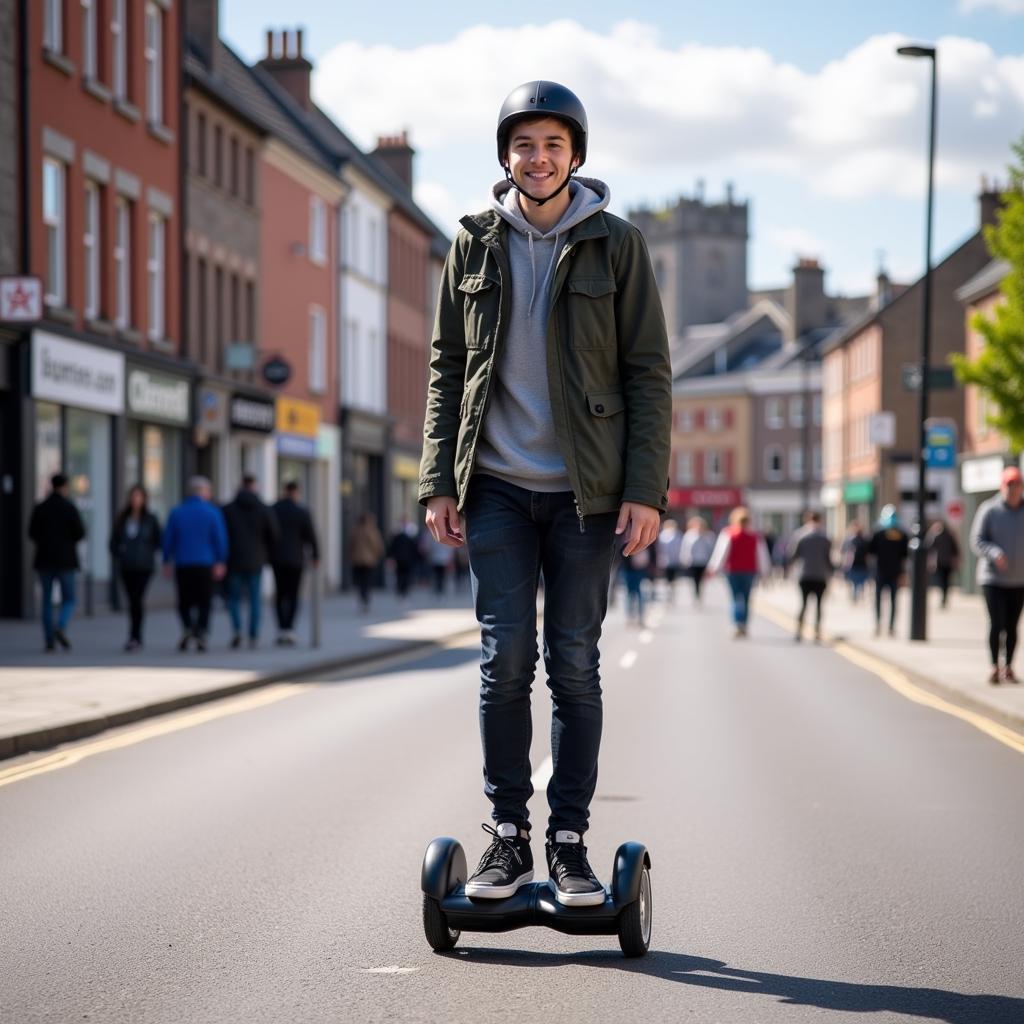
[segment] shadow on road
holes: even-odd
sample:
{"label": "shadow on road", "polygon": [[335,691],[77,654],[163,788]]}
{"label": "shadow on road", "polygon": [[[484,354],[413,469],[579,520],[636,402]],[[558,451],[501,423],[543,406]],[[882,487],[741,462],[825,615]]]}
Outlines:
{"label": "shadow on road", "polygon": [[724,961],[663,951],[653,951],[644,958],[627,961],[618,951],[595,950],[566,955],[549,953],[512,951],[479,947],[457,949],[443,956],[466,965],[528,967],[557,967],[570,965],[609,968],[655,977],[701,988],[774,997],[786,1005],[809,1006],[840,1012],[880,1013],[887,1012],[958,1024],[1017,1024],[1024,1019],[1024,999],[1006,996],[966,994],[938,989],[850,983],[839,981],[760,972],[731,967]]}

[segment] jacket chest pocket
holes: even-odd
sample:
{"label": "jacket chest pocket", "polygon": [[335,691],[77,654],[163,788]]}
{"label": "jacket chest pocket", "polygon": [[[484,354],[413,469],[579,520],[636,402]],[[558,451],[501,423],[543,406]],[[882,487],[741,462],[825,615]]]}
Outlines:
{"label": "jacket chest pocket", "polygon": [[601,277],[571,278],[567,281],[569,326],[573,349],[586,350],[615,348],[616,342],[615,311],[615,299],[616,285],[614,279]]}
{"label": "jacket chest pocket", "polygon": [[465,341],[467,349],[485,349],[491,346],[498,318],[500,289],[496,280],[482,274],[466,274],[457,288],[463,294],[464,308],[464,333]]}

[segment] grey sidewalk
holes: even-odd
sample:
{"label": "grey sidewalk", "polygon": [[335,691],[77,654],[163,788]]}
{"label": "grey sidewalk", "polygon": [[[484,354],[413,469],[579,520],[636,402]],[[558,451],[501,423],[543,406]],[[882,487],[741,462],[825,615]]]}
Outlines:
{"label": "grey sidewalk", "polygon": [[[909,641],[910,589],[901,588],[897,604],[896,636],[890,638],[884,628],[887,618],[887,599],[883,601],[883,634],[874,637],[874,593],[869,583],[859,604],[851,603],[845,582],[837,579],[829,588],[825,600],[823,624],[825,640],[842,640],[900,669],[916,681],[962,705],[985,713],[1016,729],[1024,731],[1024,683],[989,685],[988,620],[982,597],[951,591],[948,608],[940,609],[938,591],[930,591],[927,627],[928,640],[922,643]],[[779,580],[756,589],[754,610],[763,609],[772,617],[787,616],[794,626],[799,607],[799,596],[796,582]],[[804,626],[805,643],[813,628],[813,599]],[[1018,675],[1024,676],[1024,648],[1015,659]]]}
{"label": "grey sidewalk", "polygon": [[130,654],[122,652],[127,632],[126,614],[104,614],[90,618],[76,614],[68,631],[73,647],[69,652],[43,653],[41,628],[36,621],[0,621],[0,759],[89,735],[107,728],[274,681],[338,667],[424,645],[437,644],[476,627],[468,591],[437,600],[418,590],[403,604],[390,594],[376,593],[370,613],[359,615],[354,595],[337,595],[325,599],[320,647],[310,647],[308,603],[299,618],[299,645],[291,649],[274,646],[275,624],[272,610],[264,606],[261,647],[229,650],[230,626],[226,609],[216,600],[211,620],[210,648],[206,653],[176,651],[181,631],[176,614],[168,608],[149,612],[145,624],[145,648]]}

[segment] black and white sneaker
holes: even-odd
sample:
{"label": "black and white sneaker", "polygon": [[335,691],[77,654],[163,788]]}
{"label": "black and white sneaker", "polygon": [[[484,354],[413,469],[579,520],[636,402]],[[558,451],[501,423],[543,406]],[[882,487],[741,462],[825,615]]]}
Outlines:
{"label": "black and white sneaker", "polygon": [[605,899],[605,890],[589,865],[581,834],[570,830],[558,830],[546,845],[547,862],[557,901],[566,906],[589,906],[602,904]]}
{"label": "black and white sneaker", "polygon": [[514,894],[520,887],[533,879],[533,860],[528,838],[521,833],[519,828],[513,823],[500,823],[496,829],[486,824],[481,827],[494,837],[492,842],[481,859],[475,872],[468,880],[465,886],[465,893],[468,897],[491,899],[505,898]]}

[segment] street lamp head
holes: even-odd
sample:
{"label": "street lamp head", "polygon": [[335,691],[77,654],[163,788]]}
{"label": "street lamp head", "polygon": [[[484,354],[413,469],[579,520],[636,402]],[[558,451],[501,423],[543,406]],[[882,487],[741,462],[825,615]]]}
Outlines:
{"label": "street lamp head", "polygon": [[915,45],[909,45],[907,46],[902,46],[897,49],[897,53],[902,56],[919,58],[924,57],[934,59],[937,51],[934,47],[930,47]]}

